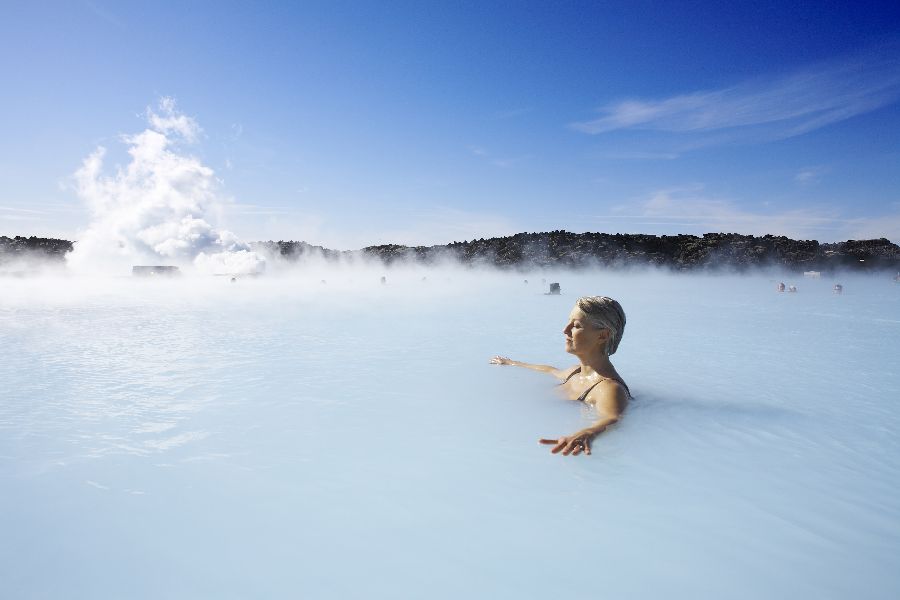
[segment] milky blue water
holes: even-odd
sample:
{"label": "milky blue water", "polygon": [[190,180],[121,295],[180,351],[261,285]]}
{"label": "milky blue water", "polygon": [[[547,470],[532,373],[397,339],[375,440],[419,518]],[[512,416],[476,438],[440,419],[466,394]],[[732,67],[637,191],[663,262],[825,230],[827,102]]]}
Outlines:
{"label": "milky blue water", "polygon": [[[145,281],[128,278],[0,279],[0,598],[547,598],[900,598],[900,288],[887,277],[843,278],[844,295],[831,294],[832,280],[793,279],[798,294],[776,294],[772,277],[692,277],[649,274],[511,275],[447,272],[342,271],[230,281],[226,278]],[[596,440],[592,457],[555,457],[536,440],[574,432],[592,419],[589,409],[557,397],[552,378],[531,371],[487,364],[493,354],[561,366],[574,364],[563,348],[562,329],[574,299],[581,294],[606,294],[621,300],[629,320],[615,363],[636,396],[623,421]],[[562,296],[542,295],[550,280],[562,283]]]}

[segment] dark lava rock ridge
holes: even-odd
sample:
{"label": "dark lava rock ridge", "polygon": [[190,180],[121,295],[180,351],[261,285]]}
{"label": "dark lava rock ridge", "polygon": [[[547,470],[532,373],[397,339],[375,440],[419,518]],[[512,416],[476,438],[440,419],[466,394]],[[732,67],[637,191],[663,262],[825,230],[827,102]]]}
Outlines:
{"label": "dark lava rock ridge", "polygon": [[[756,236],[731,233],[708,233],[701,236],[689,235],[660,236],[640,234],[576,233],[559,230],[542,233],[526,233],[430,246],[377,245],[351,251],[332,250],[300,241],[266,241],[251,244],[253,249],[267,256],[298,263],[312,258],[332,262],[375,260],[387,265],[406,263],[436,265],[451,261],[471,266],[489,266],[526,271],[532,269],[603,267],[615,269],[653,266],[686,271],[729,271],[742,272],[754,269],[777,267],[795,271],[813,271],[832,272],[838,270],[866,271],[885,270],[900,272],[900,246],[884,238],[827,243],[810,240],[797,240],[775,235]],[[73,249],[73,242],[49,238],[0,236],[0,266],[18,259],[42,259],[62,263],[66,254]]]}
{"label": "dark lava rock ridge", "polygon": [[476,239],[442,245],[413,247],[393,244],[371,246],[355,251],[337,251],[295,241],[259,242],[253,248],[292,261],[314,256],[329,260],[365,258],[376,259],[387,265],[400,263],[437,264],[449,260],[472,266],[490,266],[523,270],[560,267],[571,268],[595,267],[622,268],[654,266],[680,270],[721,270],[742,272],[752,269],[779,267],[794,271],[877,270],[900,271],[900,246],[884,238],[869,240],[852,240],[834,243],[820,243],[814,240],[795,240],[782,236],[756,236],[731,233],[708,233],[701,236],[690,235],[660,236],[637,234],[575,233],[560,230],[544,233],[520,233],[512,236]]}

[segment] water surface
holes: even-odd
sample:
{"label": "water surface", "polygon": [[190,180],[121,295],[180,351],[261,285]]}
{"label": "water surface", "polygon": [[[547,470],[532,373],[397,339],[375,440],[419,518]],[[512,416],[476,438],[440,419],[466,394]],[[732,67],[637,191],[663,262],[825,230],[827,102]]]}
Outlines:
{"label": "water surface", "polygon": [[[844,295],[831,294],[832,280],[796,280],[798,294],[777,294],[772,277],[693,277],[664,275],[552,274],[347,270],[229,281],[225,278],[143,281],[130,278],[3,280],[0,298],[0,532],[0,596],[12,598],[482,597],[795,598],[896,598],[900,592],[900,479],[898,340],[900,336],[900,289],[887,278],[843,278]],[[629,322],[614,361],[637,397],[622,422],[596,440],[592,457],[554,457],[536,440],[574,432],[591,421],[589,409],[556,397],[552,379],[535,372],[487,364],[493,353],[560,366],[574,363],[563,351],[562,326],[577,295],[605,293],[622,301]],[[561,297],[542,294],[550,280],[562,283]]]}

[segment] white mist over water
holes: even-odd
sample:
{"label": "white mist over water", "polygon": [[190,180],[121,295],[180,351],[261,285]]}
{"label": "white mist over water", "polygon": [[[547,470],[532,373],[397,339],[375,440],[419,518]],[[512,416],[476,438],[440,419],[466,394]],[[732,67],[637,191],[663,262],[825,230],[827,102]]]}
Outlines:
{"label": "white mist over water", "polygon": [[[344,269],[256,279],[192,278],[161,280],[78,278],[11,280],[0,297],[0,326],[5,358],[0,363],[0,597],[245,598],[249,597],[368,598],[553,597],[598,598],[896,598],[900,589],[900,419],[897,341],[900,337],[900,288],[887,278],[843,277],[844,295],[831,294],[832,280],[800,280],[798,294],[777,294],[769,277],[711,277],[595,272],[518,275],[468,271]],[[629,321],[614,362],[636,396],[622,422],[596,440],[592,457],[553,457],[537,438],[574,432],[592,419],[588,408],[556,397],[552,377],[486,362],[494,354],[560,366],[575,362],[563,350],[562,327],[577,295],[606,294],[621,300]],[[563,296],[546,296],[539,279],[561,282]]]}
{"label": "white mist over water", "polygon": [[110,176],[103,173],[105,148],[100,147],[87,158],[75,175],[76,190],[91,212],[92,221],[87,231],[80,235],[73,251],[67,257],[69,266],[78,272],[127,273],[134,264],[190,266],[206,274],[254,273],[263,270],[265,261],[229,231],[216,228],[208,222],[221,201],[219,183],[213,171],[196,158],[183,153],[181,146],[195,141],[201,130],[195,120],[179,112],[171,98],[162,98],[157,110],[147,109],[148,128],[139,134],[123,136],[122,141],[127,144],[130,163]]}

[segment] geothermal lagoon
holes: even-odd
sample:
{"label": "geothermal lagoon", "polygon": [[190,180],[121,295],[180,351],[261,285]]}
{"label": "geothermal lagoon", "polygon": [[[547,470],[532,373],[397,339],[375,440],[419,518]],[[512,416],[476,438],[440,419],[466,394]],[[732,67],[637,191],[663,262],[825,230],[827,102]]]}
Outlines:
{"label": "geothermal lagoon", "polygon": [[[0,363],[0,596],[11,598],[483,597],[748,598],[896,598],[900,587],[900,371],[896,366],[900,321],[900,286],[880,275],[810,280],[774,273],[740,277],[606,271],[514,273],[469,269],[308,268],[251,278],[189,276],[167,279],[74,275],[2,280],[0,327],[4,358]],[[605,294],[621,300],[629,321],[614,362],[636,396],[621,422],[595,440],[592,456],[553,456],[537,439],[571,433],[592,421],[590,408],[560,399],[547,375],[487,363],[493,354],[561,366],[575,363],[563,350],[562,327],[576,297]],[[779,280],[799,286],[796,294],[776,293]],[[561,295],[544,295],[550,282],[560,282]]]}

